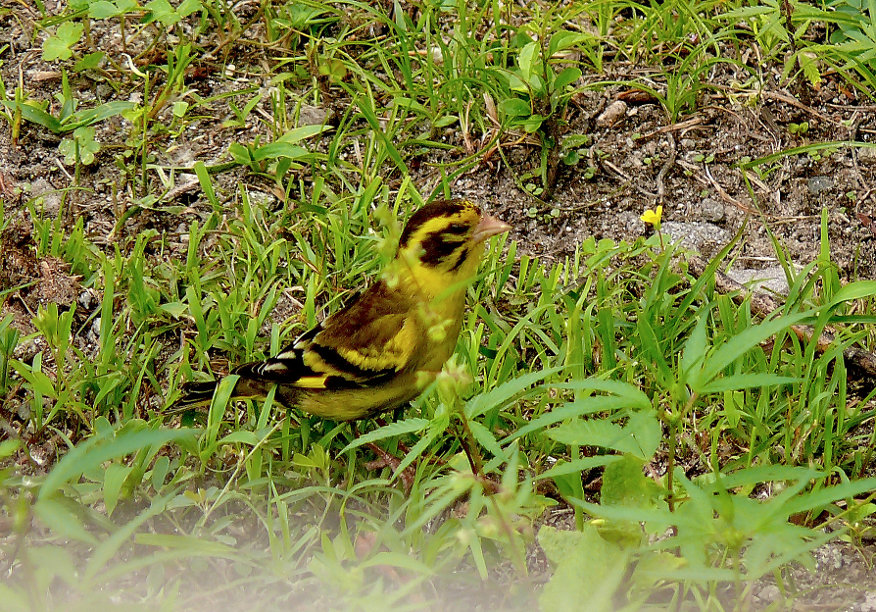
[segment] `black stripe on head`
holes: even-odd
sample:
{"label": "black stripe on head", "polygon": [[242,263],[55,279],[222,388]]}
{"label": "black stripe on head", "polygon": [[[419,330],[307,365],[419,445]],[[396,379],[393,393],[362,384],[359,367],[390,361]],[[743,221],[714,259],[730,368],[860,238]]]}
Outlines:
{"label": "black stripe on head", "polygon": [[448,236],[445,231],[440,231],[429,235],[422,243],[423,251],[420,257],[420,261],[425,265],[434,267],[446,261],[458,250],[464,245],[465,240],[461,238],[457,239],[452,236]]}
{"label": "black stripe on head", "polygon": [[469,248],[460,249],[458,256],[457,257],[456,261],[452,267],[451,266],[450,272],[455,272],[462,264],[468,257],[470,250]]}
{"label": "black stripe on head", "polygon": [[[412,215],[405,227],[400,240],[399,248],[403,249],[409,244],[410,240],[417,230],[430,220],[440,217],[450,216],[471,207],[477,208],[469,202],[462,200],[439,200],[431,203],[421,208]],[[453,224],[446,231],[452,234],[461,235],[469,230],[462,224]]]}
{"label": "black stripe on head", "polygon": [[453,236],[466,236],[471,230],[471,226],[464,223],[452,223],[441,231],[445,234]]}

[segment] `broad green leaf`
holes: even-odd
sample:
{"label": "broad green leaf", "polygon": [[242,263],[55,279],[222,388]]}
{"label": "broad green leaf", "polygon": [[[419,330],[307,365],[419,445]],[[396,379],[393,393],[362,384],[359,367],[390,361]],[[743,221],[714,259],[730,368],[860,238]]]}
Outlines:
{"label": "broad green leaf", "polygon": [[39,500],[50,497],[58,492],[64,485],[78,479],[82,474],[97,468],[107,461],[127,456],[147,446],[164,444],[192,437],[195,432],[187,429],[167,430],[144,429],[139,431],[131,431],[119,432],[116,436],[95,435],[69,450],[47,476],[40,488],[38,495]]}
{"label": "broad green leaf", "polygon": [[21,444],[21,441],[17,439],[8,439],[6,440],[0,441],[0,459],[2,459],[13,455],[19,448]]}
{"label": "broad green leaf", "polygon": [[100,20],[114,17],[119,14],[119,8],[114,3],[107,0],[97,0],[89,4],[88,11],[89,18]]}
{"label": "broad green leaf", "polygon": [[555,568],[550,580],[545,586],[539,599],[541,609],[553,612],[576,612],[585,608],[590,612],[613,612],[617,608],[613,597],[627,577],[627,554],[620,548],[602,539],[594,525],[585,525],[582,531],[562,531],[546,525],[539,530],[538,541],[551,563]]}
{"label": "broad green leaf", "polygon": [[165,511],[170,496],[164,496],[153,500],[149,507],[143,510],[130,521],[116,530],[100,542],[88,559],[84,573],[87,580],[92,580],[100,573],[102,580],[110,581],[115,570],[120,575],[126,575],[131,573],[131,569],[127,569],[124,562],[116,562],[110,563],[117,555],[120,548],[129,542],[140,527],[149,520]]}
{"label": "broad green leaf", "polygon": [[552,375],[562,371],[563,366],[548,369],[525,374],[512,379],[487,392],[476,396],[467,402],[464,410],[466,415],[470,419],[477,418],[489,410],[502,406],[519,394]]}
{"label": "broad green leaf", "polygon": [[326,124],[314,124],[312,125],[307,125],[295,128],[283,134],[276,142],[282,142],[292,144],[311,137],[333,130],[333,126]]}
{"label": "broad green leaf", "polygon": [[305,158],[312,153],[301,146],[293,145],[289,143],[277,141],[260,147],[253,152],[253,160],[259,161],[268,159],[287,158],[294,160]]}
{"label": "broad green leaf", "polygon": [[188,305],[183,302],[175,301],[177,302],[170,302],[159,305],[159,308],[172,316],[176,319],[178,319],[184,315],[188,309]]}
{"label": "broad green leaf", "polygon": [[[581,508],[593,517],[602,518],[613,521],[633,521],[643,523],[648,533],[661,533],[667,528],[677,522],[678,518],[675,513],[671,512],[666,507],[632,507],[616,505],[604,505],[578,500],[569,500],[571,504]],[[671,541],[666,547],[672,547]]]}
{"label": "broad green leaf", "polygon": [[797,55],[798,64],[809,83],[816,86],[820,84],[822,79],[820,71],[814,54],[810,55],[810,53],[805,51],[800,51]]}
{"label": "broad green leaf", "polygon": [[60,121],[56,118],[49,114],[42,108],[34,103],[28,102],[19,103],[13,100],[4,100],[0,99],[0,104],[10,109],[20,111],[21,116],[24,120],[46,128],[55,133],[62,132],[61,128]]}
{"label": "broad green leaf", "polygon": [[84,31],[84,25],[78,22],[66,21],[59,26],[55,35],[48,38],[43,44],[43,49],[42,60],[49,62],[57,60],[66,60],[73,56],[71,48],[79,41]]}
{"label": "broad green leaf", "polygon": [[104,120],[124,113],[136,107],[134,103],[126,101],[117,100],[104,103],[94,108],[78,111],[65,118],[60,124],[60,130],[67,131],[71,131],[81,127],[89,126],[100,122]]}
{"label": "broad green leaf", "polygon": [[706,331],[706,325],[707,317],[700,314],[697,318],[697,323],[686,342],[680,360],[681,371],[680,376],[682,382],[686,381],[690,373],[700,369],[705,358],[708,347]]}
{"label": "broad green leaf", "polygon": [[645,460],[651,459],[657,451],[663,437],[661,425],[653,411],[641,411],[631,414],[623,429],[631,436],[633,443],[637,444],[637,449],[629,451],[632,455]]}
{"label": "broad green leaf", "polygon": [[638,443],[633,440],[629,432],[624,429],[620,424],[610,422],[606,420],[581,420],[570,423],[564,423],[553,429],[547,431],[546,436],[562,444],[584,446],[593,446],[637,454],[641,453]]}
{"label": "broad green leaf", "polygon": [[429,419],[417,418],[411,418],[390,423],[375,430],[359,436],[342,449],[341,454],[367,444],[381,440],[411,433],[421,432],[427,429],[430,423]]}
{"label": "broad green leaf", "polygon": [[57,534],[61,536],[96,545],[97,539],[85,528],[78,511],[73,502],[60,497],[40,496],[33,507],[34,514],[48,527]]}
{"label": "broad green leaf", "polygon": [[533,432],[545,429],[549,426],[562,421],[600,412],[612,412],[617,410],[630,408],[631,404],[628,398],[609,396],[591,396],[558,406],[536,418],[507,437],[502,442],[504,444]]}
{"label": "broad green leaf", "polygon": [[152,0],[143,7],[147,12],[143,19],[143,23],[151,23],[155,21],[160,21],[165,27],[173,25],[179,21],[180,15],[176,12],[171,4],[166,0]]}
{"label": "broad green leaf", "polygon": [[534,114],[524,120],[521,125],[525,131],[529,133],[533,133],[537,131],[541,126],[545,118],[540,115]]}
{"label": "broad green leaf", "polygon": [[744,374],[732,375],[716,379],[712,382],[700,388],[698,392],[702,394],[715,393],[752,388],[799,383],[803,379],[763,373],[764,374]]}
{"label": "broad green leaf", "polygon": [[838,485],[800,494],[786,504],[785,511],[789,515],[821,508],[839,500],[855,497],[864,494],[868,495],[876,490],[876,478],[868,478],[860,480],[847,482]]}
{"label": "broad green leaf", "polygon": [[567,389],[583,391],[598,391],[609,393],[625,400],[630,408],[647,410],[652,408],[652,404],[650,398],[637,387],[627,382],[597,378],[588,378],[588,379],[572,381],[563,383],[552,383],[551,387],[559,389]]}
{"label": "broad green leaf", "polygon": [[468,426],[476,441],[485,449],[493,455],[497,457],[504,457],[505,453],[490,430],[480,423],[476,421],[469,421]]}
{"label": "broad green leaf", "polygon": [[864,281],[858,281],[847,284],[840,288],[833,296],[826,307],[831,308],[843,302],[860,299],[869,298],[876,296],[876,281],[872,280],[866,280]]}
{"label": "broad green leaf", "polygon": [[132,470],[130,466],[113,463],[107,467],[104,474],[103,487],[104,501],[106,508],[107,516],[111,516],[118,502],[121,490],[125,480]]}
{"label": "broad green leaf", "polygon": [[571,67],[565,69],[558,75],[554,81],[554,86],[555,90],[561,93],[568,86],[576,82],[581,77],[582,73],[580,69]]}
{"label": "broad green leaf", "polygon": [[508,117],[517,117],[528,116],[533,112],[529,103],[519,98],[509,98],[502,101],[499,106],[499,110]]}
{"label": "broad green leaf", "polygon": [[[221,204],[216,196],[210,176],[205,164],[199,160],[194,165],[195,172],[204,193],[214,210],[221,210]],[[247,164],[251,161],[248,150],[232,142],[232,147],[236,146],[246,152]],[[232,151],[232,155],[237,159],[237,157]]]}
{"label": "broad green leaf", "polygon": [[221,424],[226,410],[232,398],[235,386],[240,376],[232,374],[221,379],[217,386],[208,409],[207,426],[202,435],[203,440],[201,457],[203,461],[213,453],[218,445],[217,440]]}
{"label": "broad green leaf", "polygon": [[556,473],[551,476],[560,494],[565,498],[584,499],[584,492],[582,480],[580,472],[571,472],[569,473]]}
{"label": "broad green leaf", "polygon": [[53,381],[44,373],[16,360],[9,360],[9,365],[11,365],[16,372],[30,384],[34,391],[46,397],[57,398],[57,395]]}
{"label": "broad green leaf", "polygon": [[584,471],[598,467],[606,466],[622,459],[623,455],[596,455],[598,456],[586,457],[568,461],[560,461],[553,467],[539,475],[536,479],[552,478],[569,474],[580,474]]}
{"label": "broad green leaf", "polygon": [[98,67],[106,56],[105,52],[96,52],[85,55],[75,63],[74,70],[77,72],[94,69]]}
{"label": "broad green leaf", "polygon": [[528,82],[536,70],[538,65],[537,56],[539,52],[538,43],[534,41],[525,45],[521,50],[517,58],[517,64],[520,69],[523,81]]}
{"label": "broad green leaf", "polygon": [[219,444],[227,444],[242,443],[251,446],[256,446],[260,440],[252,431],[240,430],[231,433],[225,436],[218,441]]}
{"label": "broad green leaf", "polygon": [[661,490],[653,480],[645,476],[643,472],[644,461],[626,453],[620,460],[607,465],[603,474],[603,483],[600,494],[600,503],[604,505],[618,505],[636,508],[653,506],[659,499]]}
{"label": "broad green leaf", "polygon": [[732,337],[708,356],[700,372],[692,372],[688,383],[695,392],[702,393],[704,388],[713,381],[722,370],[726,368],[737,359],[766,339],[771,337],[808,317],[810,313],[796,313],[778,317],[753,326]]}
{"label": "broad green leaf", "polygon": [[151,476],[151,482],[152,486],[155,491],[160,491],[164,484],[165,479],[170,469],[170,459],[166,456],[161,456],[157,457],[153,466]]}
{"label": "broad green leaf", "polygon": [[253,161],[250,150],[246,147],[236,142],[232,142],[229,146],[229,152],[236,163],[247,166]]}
{"label": "broad green leaf", "polygon": [[201,0],[184,0],[177,9],[178,14],[182,17],[186,17],[191,14],[203,8]]}
{"label": "broad green leaf", "polygon": [[194,556],[199,555],[220,557],[234,559],[240,554],[233,547],[219,542],[195,536],[152,533],[137,533],[134,539],[136,543],[150,546],[154,546],[172,550],[176,549],[183,550],[189,555]]}
{"label": "broad green leaf", "polygon": [[556,53],[573,47],[586,40],[588,36],[584,34],[573,32],[566,30],[561,30],[551,36],[549,46],[548,53],[552,56]]}

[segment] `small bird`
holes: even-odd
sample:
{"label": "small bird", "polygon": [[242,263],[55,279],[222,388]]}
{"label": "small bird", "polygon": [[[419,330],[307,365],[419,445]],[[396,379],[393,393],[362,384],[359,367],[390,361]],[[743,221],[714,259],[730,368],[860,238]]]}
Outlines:
{"label": "small bird", "polygon": [[[232,394],[233,398],[263,397],[276,384],[276,399],[286,407],[296,407],[313,415],[338,421],[361,419],[400,407],[417,396],[437,375],[454,350],[461,327],[467,286],[473,281],[484,251],[484,242],[492,236],[511,230],[511,226],[481,211],[477,205],[465,200],[444,200],[431,203],[414,213],[403,230],[396,255],[376,281],[340,310],[297,338],[277,355],[267,360],[240,365],[231,372],[239,376]],[[218,382],[185,383],[182,397],[172,411],[209,403]]]}

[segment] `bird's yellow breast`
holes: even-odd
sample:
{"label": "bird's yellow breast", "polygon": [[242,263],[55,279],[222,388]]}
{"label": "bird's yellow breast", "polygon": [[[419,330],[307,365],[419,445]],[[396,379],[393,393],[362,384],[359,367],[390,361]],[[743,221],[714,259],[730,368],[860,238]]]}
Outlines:
{"label": "bird's yellow breast", "polygon": [[336,390],[329,392],[308,392],[302,389],[296,398],[295,404],[302,410],[319,417],[339,421],[360,419],[400,407],[420,394],[434,377],[426,373],[419,375],[414,372],[398,376],[388,383],[372,387]]}

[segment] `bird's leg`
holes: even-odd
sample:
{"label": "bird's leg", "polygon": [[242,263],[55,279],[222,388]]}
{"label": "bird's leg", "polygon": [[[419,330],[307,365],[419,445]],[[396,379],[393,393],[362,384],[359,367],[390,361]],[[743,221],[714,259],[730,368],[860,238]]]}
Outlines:
{"label": "bird's leg", "polygon": [[397,470],[402,461],[374,443],[368,443],[367,445],[379,458],[375,460],[364,463],[367,470],[376,470],[385,467],[390,467],[393,471],[402,481],[405,491],[410,491],[414,482],[416,471],[413,466],[409,466],[399,472]]}
{"label": "bird's leg", "polygon": [[[370,471],[375,471],[389,466],[393,471],[399,477],[403,484],[405,491],[410,491],[417,472],[412,465],[399,472],[397,470],[401,463],[400,459],[371,441],[365,445],[373,451],[378,458],[374,460],[365,463],[365,468]],[[354,435],[359,438],[357,423],[353,421],[352,426]],[[408,452],[406,448],[400,444],[400,447],[404,452]]]}
{"label": "bird's leg", "polygon": [[462,436],[457,432],[457,436],[464,451],[471,467],[472,471],[476,478],[480,478],[483,464],[483,459],[477,447],[477,444],[469,427],[467,418],[464,413],[460,412],[458,416],[462,427]]}

